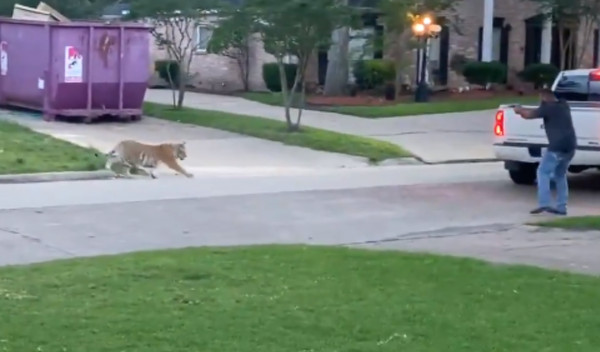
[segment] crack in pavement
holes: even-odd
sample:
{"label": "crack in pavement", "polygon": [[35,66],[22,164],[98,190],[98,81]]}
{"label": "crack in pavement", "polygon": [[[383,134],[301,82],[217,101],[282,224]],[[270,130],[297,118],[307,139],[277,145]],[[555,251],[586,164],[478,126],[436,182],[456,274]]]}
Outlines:
{"label": "crack in pavement", "polygon": [[351,246],[373,244],[380,244],[394,242],[408,241],[424,239],[431,239],[452,237],[459,236],[468,236],[486,234],[495,234],[501,232],[507,232],[521,226],[522,225],[508,224],[492,224],[490,225],[484,225],[465,227],[448,227],[435,230],[412,232],[397,236],[375,240],[371,240],[345,243],[340,244],[344,246]]}
{"label": "crack in pavement", "polygon": [[458,164],[462,164],[483,163],[496,162],[500,162],[501,160],[494,158],[467,159],[458,159],[452,160],[436,161],[432,162],[424,160],[424,159],[418,156],[414,155],[413,157],[419,161],[420,162],[426,165],[435,165]]}
{"label": "crack in pavement", "polygon": [[56,251],[60,253],[74,257],[76,254],[63,249],[59,247],[54,246],[44,242],[39,238],[32,236],[27,235],[15,230],[7,228],[0,227],[0,231],[7,233],[11,235],[15,235],[20,237],[25,240],[36,243],[48,249]]}
{"label": "crack in pavement", "polygon": [[395,133],[372,134],[366,136],[373,137],[379,137],[394,136],[411,135],[418,134],[441,133],[462,133],[466,134],[471,133],[487,133],[490,131],[484,130],[446,130],[443,129],[439,130],[435,130],[415,131],[411,131]]}

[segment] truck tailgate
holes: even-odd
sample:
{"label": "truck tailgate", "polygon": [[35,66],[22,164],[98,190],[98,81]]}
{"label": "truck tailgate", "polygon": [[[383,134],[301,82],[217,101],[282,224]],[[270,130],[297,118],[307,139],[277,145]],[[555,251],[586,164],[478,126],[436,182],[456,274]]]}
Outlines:
{"label": "truck tailgate", "polygon": [[[592,146],[596,147],[600,146],[600,105],[596,103],[584,103],[575,102],[570,103],[573,122],[578,141],[578,146]],[[536,144],[547,144],[547,139],[544,128],[543,119],[538,119],[526,120],[517,115],[511,107],[503,107],[504,115],[505,142],[514,142]],[[534,106],[527,106],[527,108],[534,108]]]}
{"label": "truck tailgate", "polygon": [[[501,107],[504,112],[504,129],[505,133],[504,140],[506,142],[512,142],[536,144],[547,144],[547,139],[543,125],[543,120],[539,119],[527,120],[516,114],[512,108],[508,107]],[[528,108],[536,108],[533,106],[525,106]]]}

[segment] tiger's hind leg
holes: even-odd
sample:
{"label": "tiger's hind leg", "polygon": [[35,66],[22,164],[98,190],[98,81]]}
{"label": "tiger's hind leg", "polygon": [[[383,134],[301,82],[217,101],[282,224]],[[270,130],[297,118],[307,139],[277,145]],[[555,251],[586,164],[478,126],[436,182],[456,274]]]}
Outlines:
{"label": "tiger's hind leg", "polygon": [[128,164],[123,162],[124,161],[117,160],[113,158],[109,158],[106,162],[105,167],[106,169],[110,170],[115,173],[115,177],[117,178],[121,178],[126,177],[129,173],[129,168]]}
{"label": "tiger's hind leg", "polygon": [[143,176],[148,176],[152,178],[152,179],[156,179],[157,177],[154,172],[154,168],[150,167],[139,166],[135,166],[135,170],[141,174],[145,175]]}
{"label": "tiger's hind leg", "polygon": [[131,164],[125,161],[118,159],[108,159],[106,164],[106,168],[114,172],[116,178],[132,178],[135,176],[131,172],[135,167]]}

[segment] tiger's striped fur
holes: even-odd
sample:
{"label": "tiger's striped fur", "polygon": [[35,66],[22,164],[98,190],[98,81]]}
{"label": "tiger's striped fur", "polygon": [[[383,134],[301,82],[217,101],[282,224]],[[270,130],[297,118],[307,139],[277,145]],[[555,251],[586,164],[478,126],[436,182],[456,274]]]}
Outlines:
{"label": "tiger's striped fur", "polygon": [[193,175],[185,170],[176,160],[184,160],[187,156],[185,142],[179,143],[164,143],[156,145],[145,144],[132,140],[125,140],[118,143],[106,156],[107,160],[106,164],[106,168],[114,171],[113,166],[117,163],[126,169],[125,174],[117,173],[120,176],[131,176],[132,169],[141,170],[149,176],[153,178],[157,178],[154,171],[162,162],[170,168],[188,177],[193,177]]}

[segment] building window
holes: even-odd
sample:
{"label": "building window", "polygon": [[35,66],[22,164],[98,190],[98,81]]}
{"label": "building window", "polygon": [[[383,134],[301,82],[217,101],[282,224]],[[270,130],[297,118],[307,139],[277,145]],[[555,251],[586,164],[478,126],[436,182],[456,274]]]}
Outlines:
{"label": "building window", "polygon": [[[504,33],[505,26],[503,18],[495,17],[494,19],[492,31],[492,38],[491,49],[492,53],[491,61],[497,61],[502,62],[506,64],[506,52],[507,48],[503,48],[503,39],[507,40],[506,34],[508,33]],[[481,61],[483,52],[483,27],[479,27],[479,43],[478,60]]]}
{"label": "building window", "polygon": [[600,65],[600,29],[596,29],[595,31],[594,29],[594,48],[593,57],[594,67],[599,67]]}
{"label": "building window", "polygon": [[196,27],[196,34],[195,38],[196,42],[196,51],[200,53],[206,53],[207,51],[208,44],[212,35],[213,31],[213,29],[205,25],[200,25]]}
{"label": "building window", "polygon": [[434,77],[428,78],[429,82],[434,85],[439,85],[439,82],[436,82],[436,78],[434,72],[438,72],[441,66],[440,63],[441,45],[441,41],[440,37],[436,37],[428,40],[428,49],[427,58],[428,62],[427,64],[428,72],[426,72],[427,77],[430,75]]}
{"label": "building window", "polygon": [[502,28],[496,27],[493,28],[492,37],[492,61],[495,61],[500,62],[501,60],[501,48],[502,32]]}

